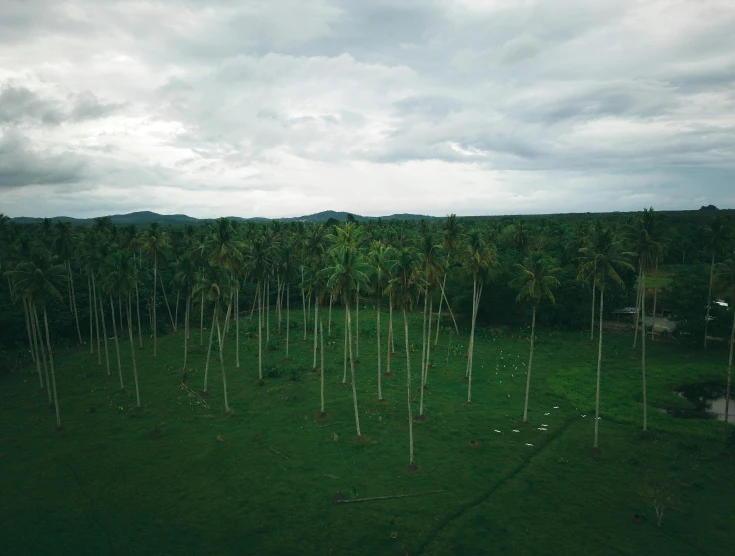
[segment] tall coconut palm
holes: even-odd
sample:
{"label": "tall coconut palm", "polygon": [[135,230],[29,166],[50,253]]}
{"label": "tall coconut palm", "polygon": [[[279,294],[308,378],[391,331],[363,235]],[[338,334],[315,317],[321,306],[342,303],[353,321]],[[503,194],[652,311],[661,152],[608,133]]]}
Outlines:
{"label": "tall coconut palm", "polygon": [[390,270],[394,264],[395,250],[378,240],[371,242],[370,250],[368,254],[368,260],[373,269],[373,276],[372,283],[376,301],[376,315],[377,325],[376,329],[377,341],[377,376],[378,380],[377,384],[378,402],[385,402],[382,394],[381,353],[381,303],[385,290],[389,283],[390,277]]}
{"label": "tall coconut palm", "polygon": [[714,276],[714,283],[715,291],[730,301],[730,305],[733,309],[733,323],[731,331],[726,388],[723,442],[726,439],[729,415],[729,404],[731,389],[731,383],[733,360],[733,348],[735,344],[735,260],[730,259],[716,265]]}
{"label": "tall coconut palm", "polygon": [[158,265],[159,261],[165,258],[166,252],[170,245],[167,232],[163,231],[158,223],[150,223],[149,228],[144,238],[141,248],[145,253],[148,258],[153,260],[153,331],[154,349],[153,356],[157,358],[157,303],[156,299],[158,272]]}
{"label": "tall coconut palm", "polygon": [[[123,247],[129,251],[133,256],[133,264],[135,261],[135,253],[140,250],[143,244],[142,238],[138,233],[135,224],[131,224],[126,226],[123,232],[121,242]],[[142,331],[140,313],[139,293],[138,286],[138,280],[136,275],[135,286],[137,324],[139,344],[139,348],[143,349]],[[128,324],[132,327],[132,320],[128,320]]]}
{"label": "tall coconut palm", "polygon": [[[196,294],[203,292],[206,299],[213,304],[212,319],[209,340],[205,364],[204,385],[201,394],[204,397],[208,396],[208,374],[213,342],[213,337],[215,329],[218,325],[217,319],[220,299],[224,285],[227,279],[222,269],[218,267],[210,267],[206,275],[202,281],[197,284]],[[220,337],[220,344],[223,342]]]}
{"label": "tall coconut palm", "polygon": [[706,311],[704,337],[704,347],[707,348],[707,342],[708,326],[710,318],[710,312],[712,300],[712,286],[716,255],[724,253],[733,243],[733,233],[732,229],[722,217],[716,215],[705,230],[705,244],[707,252],[711,255],[710,276]]}
{"label": "tall coconut palm", "polygon": [[425,281],[419,268],[418,254],[410,248],[403,248],[397,255],[391,271],[392,277],[389,287],[390,291],[395,297],[403,313],[405,345],[407,370],[407,401],[409,432],[409,469],[413,471],[419,470],[414,460],[413,415],[411,393],[411,375],[409,334],[407,313],[411,308],[425,285]]}
{"label": "tall coconut palm", "polygon": [[540,302],[546,299],[555,304],[552,289],[559,286],[559,281],[554,275],[561,269],[554,267],[554,261],[542,252],[537,251],[530,253],[523,264],[516,264],[515,267],[520,275],[512,281],[510,285],[518,289],[517,301],[530,301],[532,306],[532,321],[529,358],[527,369],[527,377],[523,416],[522,422],[527,423],[529,393],[534,349],[536,314]]}
{"label": "tall coconut palm", "polygon": [[186,370],[187,366],[187,357],[189,333],[190,312],[191,304],[191,297],[197,282],[197,275],[196,266],[194,261],[190,254],[186,253],[179,257],[174,266],[175,270],[174,280],[177,286],[179,292],[183,294],[185,299],[184,346],[184,354],[182,370]]}
{"label": "tall coconut palm", "polygon": [[[109,295],[114,333],[117,358],[120,387],[120,392],[124,394],[125,390],[120,356],[119,344],[114,316],[114,298],[117,297],[118,301],[129,294],[134,288],[134,282],[136,279],[134,263],[130,253],[125,251],[118,251],[113,253],[107,258],[104,270],[105,278],[102,285]],[[133,343],[132,336],[132,327],[129,326],[131,337],[131,348]],[[136,377],[136,393],[138,392],[137,381]]]}
{"label": "tall coconut palm", "polygon": [[29,260],[19,263],[11,273],[14,280],[15,290],[26,296],[34,308],[40,307],[43,313],[45,332],[46,349],[48,354],[54,403],[56,415],[57,428],[61,428],[60,410],[58,400],[53,353],[50,339],[46,306],[49,299],[54,298],[62,300],[61,288],[66,279],[66,270],[63,264],[58,264],[46,253],[37,250]]}
{"label": "tall coconut palm", "polygon": [[597,365],[596,399],[595,406],[594,440],[593,447],[598,448],[599,413],[600,397],[600,385],[602,357],[604,293],[608,283],[614,283],[623,286],[624,282],[618,271],[625,269],[634,270],[629,261],[635,255],[625,250],[621,241],[610,228],[604,228],[597,233],[589,246],[580,249],[581,261],[580,277],[590,281],[596,286],[600,293],[598,358]]}
{"label": "tall coconut palm", "polygon": [[327,285],[327,291],[337,298],[341,298],[345,306],[346,314],[347,344],[349,348],[349,354],[353,402],[356,426],[357,438],[361,440],[362,436],[360,426],[355,377],[354,362],[352,350],[352,336],[350,302],[354,297],[359,283],[366,286],[369,282],[368,277],[369,267],[363,263],[357,250],[346,246],[342,246],[332,251],[332,261],[330,266],[324,269],[324,274],[328,276]]}
{"label": "tall coconut palm", "polygon": [[272,262],[272,251],[271,246],[261,233],[254,236],[246,247],[245,260],[247,270],[250,275],[254,277],[257,282],[256,291],[256,302],[258,305],[258,376],[259,380],[263,380],[262,369],[262,348],[263,308],[264,286],[268,276]]}
{"label": "tall coconut palm", "polygon": [[55,227],[57,234],[55,242],[55,253],[67,268],[68,278],[67,284],[70,307],[74,314],[77,332],[80,346],[82,344],[82,340],[75,295],[72,268],[72,258],[74,254],[75,247],[74,242],[74,231],[71,223],[67,222],[58,222]]}
{"label": "tall coconut palm", "polygon": [[451,258],[453,253],[460,247],[464,231],[455,214],[451,214],[445,220],[443,224],[443,246],[446,252],[446,268],[443,274],[441,286],[441,290],[442,294],[440,298],[437,317],[436,329],[435,346],[438,344],[439,331],[442,311],[442,304],[446,299],[448,309],[454,322],[457,335],[459,335],[459,331],[445,295],[447,272],[451,265]]}
{"label": "tall coconut palm", "polygon": [[485,242],[481,232],[475,229],[470,232],[464,249],[463,256],[466,271],[472,276],[473,284],[472,316],[466,375],[468,382],[468,404],[472,403],[471,395],[473,360],[474,340],[477,314],[484,284],[491,280],[493,268],[498,265],[496,247]]}

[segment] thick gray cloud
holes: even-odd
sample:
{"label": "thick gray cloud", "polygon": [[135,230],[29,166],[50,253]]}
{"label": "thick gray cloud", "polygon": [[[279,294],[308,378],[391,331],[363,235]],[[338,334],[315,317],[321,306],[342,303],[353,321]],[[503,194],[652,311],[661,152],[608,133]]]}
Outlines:
{"label": "thick gray cloud", "polygon": [[346,0],[198,1],[193,0],[147,3],[130,0],[51,2],[47,0],[10,1],[0,12],[0,202],[8,215],[84,215],[140,209],[196,215],[290,216],[332,208],[368,214],[407,212],[468,214],[629,210],[651,205],[661,209],[696,208],[702,204],[735,205],[735,5],[729,0],[602,0],[585,4],[568,0],[423,0],[356,2]]}

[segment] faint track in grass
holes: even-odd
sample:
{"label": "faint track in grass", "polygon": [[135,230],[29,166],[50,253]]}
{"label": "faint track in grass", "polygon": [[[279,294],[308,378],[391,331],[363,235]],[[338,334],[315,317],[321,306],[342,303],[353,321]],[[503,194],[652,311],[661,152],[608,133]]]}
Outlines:
{"label": "faint track in grass", "polygon": [[544,451],[549,445],[563,434],[577,418],[570,418],[552,435],[544,445],[538,448],[506,476],[502,478],[492,487],[488,491],[466,504],[460,507],[454,512],[448,516],[430,533],[417,550],[415,554],[423,554],[436,539],[445,527],[475,507],[487,501],[498,489],[521,473],[529,464],[531,460]]}

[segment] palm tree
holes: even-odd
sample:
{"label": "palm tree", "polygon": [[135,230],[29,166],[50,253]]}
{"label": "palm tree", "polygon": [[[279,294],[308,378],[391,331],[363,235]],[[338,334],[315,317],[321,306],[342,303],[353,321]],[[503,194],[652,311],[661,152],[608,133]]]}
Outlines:
{"label": "palm tree", "polygon": [[253,238],[247,247],[245,260],[248,271],[257,280],[256,293],[256,302],[258,305],[258,376],[259,380],[263,380],[262,369],[262,347],[263,309],[263,293],[265,281],[272,263],[272,253],[271,246],[263,236],[264,235],[260,234]]}
{"label": "palm tree", "polygon": [[606,285],[610,282],[617,283],[623,287],[624,283],[618,271],[625,269],[633,270],[635,268],[627,261],[635,255],[624,250],[622,243],[610,228],[604,228],[596,234],[592,243],[587,247],[580,249],[581,259],[580,277],[593,282],[600,292],[599,327],[599,336],[596,391],[594,440],[593,448],[598,448],[599,411],[601,367],[602,357],[604,293]]}
{"label": "palm tree", "polygon": [[357,250],[344,246],[332,250],[333,261],[331,265],[323,270],[327,277],[327,290],[336,298],[341,298],[345,306],[346,315],[347,343],[349,350],[353,403],[355,415],[357,439],[362,440],[359,417],[355,378],[354,361],[352,351],[352,339],[350,301],[354,296],[359,284],[368,285],[368,277],[369,267],[362,262]]}
{"label": "palm tree", "polygon": [[471,330],[468,351],[468,358],[466,374],[468,381],[468,404],[472,404],[471,395],[474,339],[477,314],[484,284],[491,278],[491,269],[497,265],[497,251],[494,245],[486,244],[479,230],[473,230],[468,236],[463,255],[466,269],[473,278],[473,290],[472,313]]}
{"label": "palm tree", "polygon": [[135,280],[134,267],[129,253],[124,251],[117,251],[109,256],[106,262],[105,269],[105,279],[102,285],[109,295],[112,317],[113,329],[114,333],[120,385],[120,391],[122,394],[126,393],[123,378],[120,356],[119,344],[114,315],[114,297],[118,297],[118,301],[132,290],[132,281]]}
{"label": "palm tree", "polygon": [[528,300],[532,305],[532,322],[529,359],[527,371],[527,379],[522,423],[527,423],[528,404],[534,347],[536,315],[538,306],[542,300],[548,299],[552,304],[556,303],[551,289],[559,286],[559,281],[554,275],[561,269],[554,267],[554,261],[542,252],[536,251],[529,254],[524,264],[516,264],[515,268],[519,271],[519,276],[511,282],[511,286],[520,290],[515,300],[519,301]]}
{"label": "palm tree", "polygon": [[710,317],[712,285],[716,254],[724,253],[732,243],[733,239],[733,234],[731,228],[722,217],[716,216],[705,230],[706,242],[706,251],[711,254],[710,277],[705,321],[704,340],[704,347],[707,348],[707,338],[708,326]]}
{"label": "palm tree", "polygon": [[411,309],[421,290],[426,285],[419,269],[419,263],[417,253],[409,248],[403,248],[397,255],[396,260],[391,271],[393,277],[390,282],[389,289],[395,296],[402,309],[403,314],[407,372],[407,400],[409,431],[409,470],[414,471],[419,470],[414,461],[413,420],[413,415],[411,401],[411,377],[409,336],[407,312]]}
{"label": "palm tree", "polygon": [[197,275],[195,263],[191,256],[186,252],[175,262],[175,271],[174,280],[177,285],[179,290],[185,296],[185,312],[184,335],[184,357],[182,370],[186,370],[187,366],[187,354],[188,348],[189,328],[191,301],[192,293],[196,285]]}
{"label": "palm tree", "polygon": [[46,305],[49,298],[63,299],[60,290],[66,278],[66,270],[63,264],[57,264],[48,254],[37,251],[30,260],[22,262],[11,272],[14,280],[16,290],[27,296],[33,308],[37,322],[36,306],[40,306],[43,311],[46,345],[51,373],[51,379],[57,424],[57,429],[61,428],[61,423],[55,375],[54,361],[49,332]]}
{"label": "palm tree", "polygon": [[145,235],[143,244],[141,247],[149,259],[153,259],[154,264],[153,283],[153,328],[154,350],[153,356],[157,358],[157,304],[156,299],[157,285],[156,285],[158,270],[158,261],[165,257],[166,250],[169,248],[168,234],[160,228],[159,224],[154,222],[150,224],[149,229]]}
{"label": "palm tree", "polygon": [[373,278],[372,283],[376,298],[376,308],[377,326],[376,330],[377,340],[377,365],[378,387],[378,402],[385,402],[382,394],[381,371],[381,301],[390,279],[390,270],[394,264],[395,249],[387,246],[378,240],[372,242],[368,256],[369,262],[373,269]]}
{"label": "palm tree", "polygon": [[[135,252],[142,248],[143,242],[134,224],[131,224],[125,227],[122,238],[122,246],[129,251],[133,256],[133,263],[135,263]],[[139,344],[139,348],[143,350],[142,331],[140,313],[140,309],[138,285],[138,280],[136,274],[135,285],[137,323]],[[129,326],[132,327],[132,320],[128,319]],[[134,271],[137,270],[133,264]]]}
{"label": "palm tree", "polygon": [[71,264],[71,259],[74,253],[74,231],[71,223],[67,222],[59,222],[56,224],[57,236],[55,243],[55,253],[64,263],[68,272],[68,287],[70,308],[74,313],[75,320],[80,346],[82,343],[82,339],[78,316]]}
{"label": "palm tree", "polygon": [[419,419],[424,420],[424,393],[426,386],[428,372],[431,338],[431,322],[433,306],[429,307],[430,291],[431,287],[438,282],[438,277],[444,270],[443,262],[440,256],[440,245],[436,244],[432,233],[427,230],[421,237],[419,241],[419,254],[420,268],[425,279],[423,292],[424,302],[424,314],[422,330],[422,353],[420,390]]}
{"label": "palm tree", "polygon": [[735,260],[730,259],[718,264],[715,269],[714,282],[715,290],[721,295],[728,298],[734,314],[731,332],[728,366],[725,401],[725,408],[723,438],[723,443],[726,438],[729,415],[729,404],[731,389],[731,382],[733,359],[733,347],[735,344]]}
{"label": "palm tree", "polygon": [[[441,295],[438,309],[436,329],[436,335],[434,345],[438,344],[439,333],[442,309],[442,305],[446,298],[445,294],[447,273],[451,265],[451,256],[460,246],[464,231],[455,214],[451,214],[445,220],[443,224],[443,245],[446,252],[446,268],[443,274],[441,288],[442,295]],[[455,320],[450,308],[447,299],[447,306],[454,322],[457,335],[459,336],[459,331]]]}
{"label": "palm tree", "polygon": [[[213,304],[212,319],[210,334],[205,365],[204,386],[201,394],[204,398],[209,395],[207,388],[208,384],[208,373],[213,341],[213,336],[215,328],[218,324],[217,318],[220,298],[222,291],[223,278],[222,271],[219,267],[210,267],[208,272],[204,278],[197,285],[196,293],[204,293],[205,298]],[[223,342],[220,337],[220,344]]]}

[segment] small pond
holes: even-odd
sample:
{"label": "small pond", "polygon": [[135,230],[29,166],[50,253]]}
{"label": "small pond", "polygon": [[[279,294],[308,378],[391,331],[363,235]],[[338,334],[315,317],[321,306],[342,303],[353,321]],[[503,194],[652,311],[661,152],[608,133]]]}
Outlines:
{"label": "small pond", "polygon": [[[726,388],[724,384],[714,383],[699,383],[682,386],[675,394],[688,400],[694,407],[690,409],[667,409],[666,412],[675,417],[684,418],[716,419],[724,421],[725,415]],[[735,424],[735,400],[734,393],[731,389],[728,422]]]}

